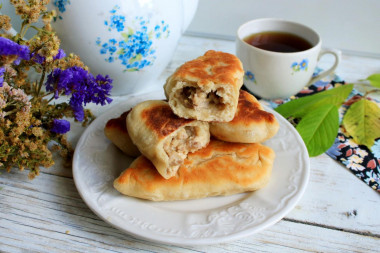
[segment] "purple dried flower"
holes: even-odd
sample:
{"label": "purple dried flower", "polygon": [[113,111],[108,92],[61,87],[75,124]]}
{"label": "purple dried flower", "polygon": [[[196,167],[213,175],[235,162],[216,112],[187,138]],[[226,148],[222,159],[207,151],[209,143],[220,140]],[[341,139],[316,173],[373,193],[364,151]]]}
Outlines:
{"label": "purple dried flower", "polygon": [[59,49],[57,54],[52,58],[55,60],[56,60],[66,57],[66,54],[63,49]]}
{"label": "purple dried flower", "polygon": [[20,56],[19,58],[18,58],[15,60],[14,60],[13,64],[17,66],[18,65],[20,64],[21,60]]}
{"label": "purple dried flower", "polygon": [[51,127],[50,131],[59,134],[64,134],[69,131],[70,131],[70,122],[66,120],[60,119],[54,119],[52,125],[52,129]]}
{"label": "purple dried flower", "polygon": [[47,76],[46,89],[49,92],[54,92],[54,98],[58,98],[60,94],[71,95],[69,103],[71,108],[73,111],[76,120],[81,121],[84,119],[84,111],[83,107],[88,103],[94,103],[104,105],[112,102],[112,99],[108,97],[110,94],[112,80],[107,76],[104,77],[99,75],[95,78],[91,73],[80,67],[75,66],[65,70],[55,69]]}
{"label": "purple dried flower", "polygon": [[31,55],[31,59],[35,62],[39,64],[43,64],[44,63],[46,58],[45,57],[40,55],[36,53],[32,53]]}
{"label": "purple dried flower", "polygon": [[20,45],[13,41],[9,39],[2,37],[0,37],[0,55],[16,55],[20,57],[14,62],[17,66],[18,65],[21,59],[28,60],[30,59],[30,52],[28,46],[24,45]]}
{"label": "purple dried flower", "polygon": [[74,115],[75,119],[79,121],[83,121],[84,117],[84,108],[81,106],[77,106],[73,104],[70,103],[70,105],[74,113]]}
{"label": "purple dried flower", "polygon": [[59,90],[53,86],[56,85],[58,82],[59,78],[62,71],[61,69],[57,68],[56,68],[47,76],[47,80],[45,84],[46,86],[46,90],[50,92],[53,91],[54,91],[54,98],[57,99],[58,99],[59,95]]}
{"label": "purple dried flower", "polygon": [[4,79],[5,67],[0,67],[0,87],[4,86],[3,85]]}
{"label": "purple dried flower", "polygon": [[97,75],[95,81],[97,84],[95,87],[96,91],[92,99],[92,102],[99,104],[99,102],[102,106],[106,104],[106,101],[108,104],[112,102],[112,99],[108,97],[106,97],[110,95],[109,93],[112,88],[112,84],[113,80],[107,75],[103,77],[102,75]]}
{"label": "purple dried flower", "polygon": [[[39,64],[43,64],[44,63],[46,59],[45,57],[40,55],[36,53],[32,53],[31,58],[33,61]],[[66,57],[66,55],[63,49],[59,49],[57,54],[53,57],[53,60],[57,60],[62,58],[65,57]]]}

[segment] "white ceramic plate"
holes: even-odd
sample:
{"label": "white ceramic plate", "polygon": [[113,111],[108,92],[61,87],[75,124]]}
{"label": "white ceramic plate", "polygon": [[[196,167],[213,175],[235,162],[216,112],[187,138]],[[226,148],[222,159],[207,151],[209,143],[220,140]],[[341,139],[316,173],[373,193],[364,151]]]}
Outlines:
{"label": "white ceramic plate", "polygon": [[265,109],[274,113],[280,124],[280,129],[277,136],[264,143],[275,150],[276,154],[271,180],[265,188],[252,193],[246,193],[223,197],[214,197],[196,200],[165,202],[154,202],[133,198],[119,194],[113,187],[113,181],[130,163],[133,159],[122,154],[105,136],[103,130],[107,121],[118,116],[139,102],[150,99],[162,99],[161,95],[155,94],[147,94],[128,99],[124,102],[118,104],[100,116],[85,130],[78,143],[75,151],[73,163],[73,174],[78,191],[88,206],[100,217],[113,226],[134,236],[157,242],[178,245],[201,245],[219,243],[237,239],[250,235],[274,224],[292,210],[304,192],[309,178],[309,160],[306,148],[301,138],[295,129],[281,116],[269,108]]}

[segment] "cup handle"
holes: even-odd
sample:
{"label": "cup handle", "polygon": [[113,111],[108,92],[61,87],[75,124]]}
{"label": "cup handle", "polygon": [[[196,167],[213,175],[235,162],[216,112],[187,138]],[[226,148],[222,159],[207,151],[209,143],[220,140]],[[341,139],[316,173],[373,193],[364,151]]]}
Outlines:
{"label": "cup handle", "polygon": [[335,61],[333,65],[329,69],[322,72],[312,78],[309,82],[307,86],[309,86],[319,80],[329,75],[334,72],[338,65],[340,61],[341,51],[334,49],[322,49],[318,57],[318,62],[322,56],[328,54],[330,54],[334,56],[335,57]]}

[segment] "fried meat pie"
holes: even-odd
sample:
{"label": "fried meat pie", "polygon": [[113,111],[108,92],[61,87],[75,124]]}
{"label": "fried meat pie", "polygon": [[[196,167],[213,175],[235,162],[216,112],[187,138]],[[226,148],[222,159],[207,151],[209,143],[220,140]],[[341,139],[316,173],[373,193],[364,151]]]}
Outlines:
{"label": "fried meat pie", "polygon": [[117,118],[113,118],[108,121],[107,122],[104,129],[105,136],[116,146],[124,153],[129,156],[136,157],[142,154],[140,152],[138,149],[133,143],[128,133],[126,125],[126,120],[128,113],[129,115],[130,110],[123,113]]}
{"label": "fried meat pie", "polygon": [[228,53],[209,50],[204,55],[185,63],[176,70],[167,80],[164,86],[165,94],[169,101],[169,104],[175,114],[181,117],[206,121],[221,121],[225,122],[233,119],[237,106],[239,94],[239,90],[242,86],[244,73],[242,64],[236,56]]}
{"label": "fried meat pie", "polygon": [[209,126],[207,122],[203,122],[191,119],[183,119],[174,114],[167,102],[151,100],[140,103],[134,107],[127,117],[127,127],[129,135],[133,142],[138,148],[142,154],[152,162],[159,173],[163,178],[167,179],[176,175],[178,169],[182,164],[188,153],[196,151],[204,147],[209,143],[210,137]]}
{"label": "fried meat pie", "polygon": [[210,129],[211,135],[220,140],[231,142],[248,143],[255,143],[262,142],[273,137],[277,132],[279,128],[279,124],[275,117],[272,113],[266,111],[253,95],[241,89],[237,110],[232,121],[228,122],[210,122]]}
{"label": "fried meat pie", "polygon": [[213,196],[219,196],[228,195],[257,190],[265,186],[269,182],[275,155],[272,149],[266,146],[259,144],[252,144],[230,143],[212,139],[207,147],[197,151],[188,155],[183,164],[179,169],[177,175],[168,179],[164,179],[157,171],[154,166],[146,157],[142,156],[138,157],[118,178],[114,180],[114,186],[120,193],[134,197],[156,201],[165,201],[195,199]]}

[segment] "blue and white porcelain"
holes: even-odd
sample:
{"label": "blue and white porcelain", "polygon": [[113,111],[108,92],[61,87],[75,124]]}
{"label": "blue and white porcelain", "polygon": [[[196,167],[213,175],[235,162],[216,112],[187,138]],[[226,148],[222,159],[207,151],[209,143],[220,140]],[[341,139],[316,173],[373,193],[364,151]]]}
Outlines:
{"label": "blue and white porcelain", "polygon": [[66,0],[53,0],[49,5],[57,11],[57,16],[53,23],[54,28],[61,40],[61,47],[67,52],[72,52],[79,55],[84,63],[88,66],[92,72],[110,76],[114,80],[113,85],[112,95],[123,95],[146,92],[161,88],[164,85],[156,80],[170,61],[180,37],[191,21],[197,8],[198,0],[111,0],[107,1],[95,0],[72,1]]}

